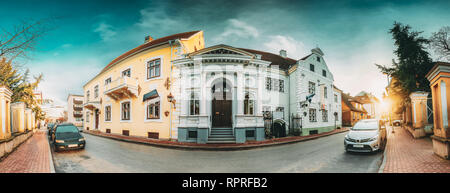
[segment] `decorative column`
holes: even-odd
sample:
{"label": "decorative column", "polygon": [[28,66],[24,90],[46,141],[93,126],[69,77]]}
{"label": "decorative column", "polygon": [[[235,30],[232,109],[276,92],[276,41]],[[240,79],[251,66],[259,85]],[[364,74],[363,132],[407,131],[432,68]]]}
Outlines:
{"label": "decorative column", "polygon": [[0,139],[6,139],[10,137],[11,136],[10,123],[10,103],[12,92],[8,87],[4,86],[0,86],[0,118],[1,122],[0,135]]}
{"label": "decorative column", "polygon": [[418,138],[423,137],[426,135],[424,127],[428,123],[426,113],[422,113],[424,111],[426,112],[427,104],[427,97],[429,93],[421,91],[417,91],[410,94],[410,96],[412,107],[412,127],[407,126],[409,131],[410,131],[415,138]]}
{"label": "decorative column", "polygon": [[450,130],[448,126],[449,119],[448,114],[448,106],[450,99],[447,95],[448,89],[446,85],[450,83],[450,63],[440,62],[436,62],[433,68],[427,73],[426,77],[430,83],[430,90],[432,91],[433,109],[434,123],[434,127],[433,131],[434,135],[431,136],[433,144],[433,150],[435,154],[445,159],[450,159]]}
{"label": "decorative column", "polygon": [[240,67],[239,70],[237,73],[237,94],[236,92],[237,96],[237,115],[243,115],[243,109],[244,91],[243,89],[245,81],[242,73],[243,71],[242,67],[241,69]]}
{"label": "decorative column", "polygon": [[13,117],[12,116],[13,128],[13,132],[17,132],[22,133],[25,131],[25,103],[21,102],[16,102],[18,103],[13,103],[11,106]]}

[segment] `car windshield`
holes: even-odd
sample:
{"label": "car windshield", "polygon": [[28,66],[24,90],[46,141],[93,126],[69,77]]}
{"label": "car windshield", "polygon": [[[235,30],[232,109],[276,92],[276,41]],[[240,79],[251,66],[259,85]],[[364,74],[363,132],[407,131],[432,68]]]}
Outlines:
{"label": "car windshield", "polygon": [[377,130],[378,128],[378,122],[376,121],[360,121],[356,123],[352,129],[353,130]]}
{"label": "car windshield", "polygon": [[77,127],[76,127],[72,125],[60,125],[62,126],[58,126],[56,130],[56,133],[77,133],[79,132]]}

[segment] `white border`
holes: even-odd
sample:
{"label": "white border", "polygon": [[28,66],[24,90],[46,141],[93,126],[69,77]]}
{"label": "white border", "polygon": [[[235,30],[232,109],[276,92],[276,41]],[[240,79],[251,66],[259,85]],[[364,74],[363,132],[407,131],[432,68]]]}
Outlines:
{"label": "white border", "polygon": [[[161,96],[157,96],[159,97],[149,100],[145,101],[144,104],[145,109],[144,112],[144,123],[151,122],[163,122],[162,119],[162,105]],[[148,107],[149,104],[152,103],[158,102],[158,101],[160,102],[159,117],[158,119],[147,119],[147,115]]]}
{"label": "white border", "polygon": [[[145,59],[144,61],[144,65],[145,79],[144,77],[145,82],[147,82],[153,80],[159,80],[163,78],[163,73],[164,59],[163,61],[164,55],[160,55],[158,56],[157,56]],[[149,61],[154,60],[156,59],[160,59],[160,75],[159,77],[149,78],[148,80],[147,76],[148,77],[147,65]]]}
{"label": "white border", "polygon": [[[107,104],[105,105],[104,106],[104,120],[103,121],[107,123],[111,123],[112,121],[112,105],[111,104]],[[110,121],[106,121],[106,114],[107,116],[106,111],[106,107],[110,106],[108,107],[110,107],[110,119],[111,117]],[[131,116],[130,117],[131,119]]]}
{"label": "white border", "polygon": [[[120,122],[132,122],[132,108],[133,110],[132,105],[132,101],[129,99],[125,99],[127,100],[120,101]],[[128,120],[122,120],[122,104],[126,102],[130,102],[130,119]]]}

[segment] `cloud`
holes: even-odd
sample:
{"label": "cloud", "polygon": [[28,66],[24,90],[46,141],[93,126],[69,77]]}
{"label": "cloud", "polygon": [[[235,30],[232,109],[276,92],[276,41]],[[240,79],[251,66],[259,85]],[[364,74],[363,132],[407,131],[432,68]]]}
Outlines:
{"label": "cloud", "polygon": [[113,39],[117,33],[118,32],[115,32],[112,26],[104,22],[102,22],[94,29],[94,33],[95,32],[99,33],[100,37],[101,37],[102,41],[109,41]]}
{"label": "cloud", "polygon": [[34,74],[44,73],[43,81],[40,84],[38,90],[42,91],[44,99],[52,99],[56,105],[64,105],[68,102],[66,100],[69,93],[76,94],[83,94],[83,86],[86,82],[94,77],[101,69],[101,62],[93,56],[84,56],[89,59],[80,59],[76,57],[72,58],[66,56],[62,56],[58,58],[51,58],[36,62],[29,66],[31,72]]}
{"label": "cloud", "polygon": [[288,57],[295,58],[293,59],[298,59],[306,55],[307,54],[307,50],[302,42],[296,40],[290,36],[276,35],[272,36],[268,36],[269,40],[269,41],[263,44],[267,51],[269,51],[273,53],[277,53],[282,49],[286,50],[287,52]]}
{"label": "cloud", "polygon": [[225,28],[224,31],[215,38],[215,41],[225,41],[223,40],[228,39],[253,38],[258,38],[260,33],[259,32],[255,27],[250,25],[243,21],[236,19],[230,19],[228,20],[228,24]]}

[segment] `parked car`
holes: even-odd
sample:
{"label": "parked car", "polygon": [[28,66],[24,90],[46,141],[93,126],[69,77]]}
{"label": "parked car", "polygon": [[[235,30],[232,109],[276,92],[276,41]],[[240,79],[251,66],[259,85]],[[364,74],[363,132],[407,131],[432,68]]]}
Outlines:
{"label": "parked car", "polygon": [[384,150],[387,140],[387,134],[385,124],[381,121],[377,119],[365,119],[359,121],[352,127],[350,131],[345,137],[344,143],[346,151],[361,152],[371,152],[380,150]]}
{"label": "parked car", "polygon": [[55,149],[56,152],[60,150],[77,149],[84,149],[86,144],[85,138],[83,137],[76,126],[71,123],[63,123],[57,125],[54,130],[53,138],[52,138]]}
{"label": "parked car", "polygon": [[48,123],[47,126],[48,131],[48,135],[51,137],[53,133],[54,129],[57,125],[56,123]]}
{"label": "parked car", "polygon": [[393,126],[401,126],[401,122],[403,121],[400,120],[394,120],[393,122]]}

